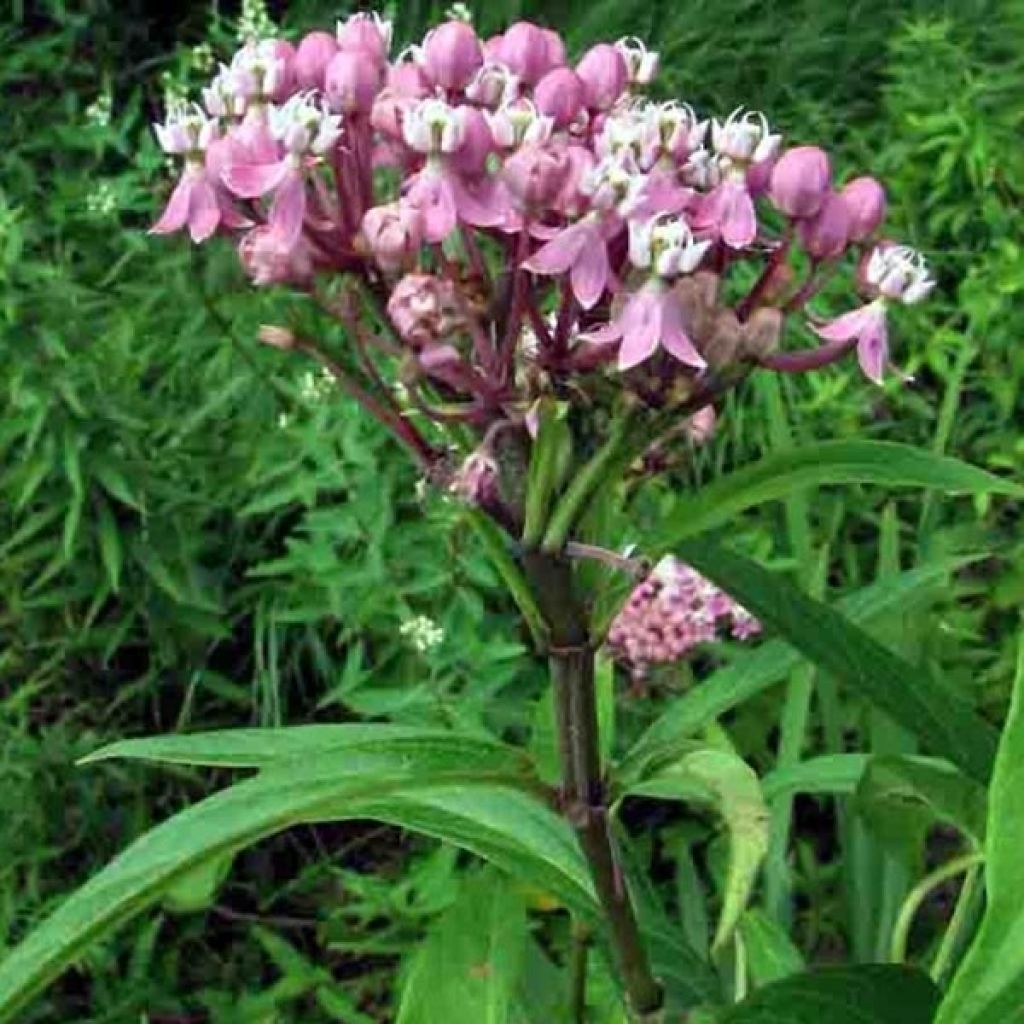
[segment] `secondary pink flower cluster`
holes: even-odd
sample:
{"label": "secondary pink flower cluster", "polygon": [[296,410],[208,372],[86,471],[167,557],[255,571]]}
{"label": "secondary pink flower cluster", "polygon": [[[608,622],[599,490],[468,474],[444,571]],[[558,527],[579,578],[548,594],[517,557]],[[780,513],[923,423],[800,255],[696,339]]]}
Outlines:
{"label": "secondary pink flower cluster", "polygon": [[637,586],[613,622],[606,641],[613,657],[629,666],[634,678],[644,678],[652,665],[675,662],[685,657],[700,645],[713,642],[724,625],[735,639],[746,639],[760,632],[760,623],[724,592],[692,568],[669,556],[661,561],[650,576]]}
{"label": "secondary pink flower cluster", "polygon": [[[445,415],[484,428],[528,410],[544,387],[612,369],[643,372],[625,379],[659,408],[691,393],[722,367],[743,363],[796,372],[823,366],[856,349],[865,374],[880,381],[888,361],[887,310],[922,299],[933,285],[920,254],[878,237],[887,207],[883,186],[868,176],[837,184],[826,152],[807,145],[786,150],[762,113],[737,109],[723,119],[703,119],[685,102],[648,99],[659,58],[635,38],[594,45],[573,62],[556,32],[524,21],[483,40],[467,22],[449,20],[391,59],[391,25],[374,15],[356,14],[330,32],[312,32],[295,45],[280,39],[248,43],[218,72],[198,103],[175,106],[155,132],[164,151],[182,159],[183,173],[153,231],[188,230],[197,243],[217,233],[237,237],[241,264],[256,285],[284,284],[316,294],[330,276],[349,275],[362,281],[406,347],[402,376],[424,414],[431,415],[430,397],[443,399]],[[803,351],[778,352],[784,317],[799,313],[839,269],[847,252],[859,261],[852,285],[867,301],[831,322],[810,321],[823,343]],[[725,277],[751,264],[753,285],[737,300]]]}

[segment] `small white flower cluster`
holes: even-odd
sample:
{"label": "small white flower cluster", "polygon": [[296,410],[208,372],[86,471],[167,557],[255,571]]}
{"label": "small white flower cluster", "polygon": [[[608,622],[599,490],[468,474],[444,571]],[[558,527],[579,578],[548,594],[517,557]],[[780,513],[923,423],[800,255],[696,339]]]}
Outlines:
{"label": "small white flower cluster", "polygon": [[270,38],[276,35],[277,29],[268,12],[265,0],[242,0],[242,9],[237,25],[237,37],[240,42],[245,42]]}
{"label": "small white flower cluster", "polygon": [[332,393],[336,382],[325,368],[317,372],[309,371],[305,372],[300,381],[300,394],[303,400],[310,403],[320,402]]}
{"label": "small white flower cluster", "polygon": [[461,21],[469,24],[473,24],[473,15],[471,10],[467,4],[460,2],[456,2],[451,4],[445,13],[446,19]]}
{"label": "small white flower cluster", "polygon": [[102,181],[86,196],[86,209],[90,215],[98,217],[109,217],[118,209],[118,200],[113,186],[108,181]]}
{"label": "small white flower cluster", "polygon": [[423,615],[418,615],[404,621],[399,628],[400,635],[407,640],[414,649],[420,653],[427,653],[440,645],[444,637],[444,630],[433,619]]}
{"label": "small white flower cluster", "polygon": [[111,121],[112,111],[112,94],[108,91],[104,91],[97,96],[95,100],[86,107],[85,118],[92,126],[102,128],[108,127]]}

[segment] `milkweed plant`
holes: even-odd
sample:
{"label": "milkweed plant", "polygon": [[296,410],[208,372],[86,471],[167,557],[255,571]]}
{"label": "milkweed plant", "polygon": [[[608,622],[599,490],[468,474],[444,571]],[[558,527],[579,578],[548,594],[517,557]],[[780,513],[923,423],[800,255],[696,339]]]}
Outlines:
{"label": "milkweed plant", "polygon": [[[733,549],[723,535],[744,509],[814,483],[885,482],[971,492],[1013,490],[1013,485],[953,460],[882,441],[829,442],[771,455],[667,506],[665,522],[629,514],[644,489],[676,487],[663,453],[706,444],[753,374],[812,374],[854,358],[870,387],[896,376],[889,330],[937,285],[921,253],[885,233],[887,191],[873,175],[839,169],[819,145],[789,145],[768,112],[745,108],[707,113],[658,92],[659,55],[635,37],[599,43],[574,56],[558,32],[523,20],[484,40],[464,17],[452,17],[394,56],[390,23],[366,12],[300,39],[252,38],[219,67],[198,99],[173,98],[154,134],[177,174],[151,232],[236,248],[241,271],[254,287],[291,289],[322,335],[294,320],[262,326],[261,342],[317,367],[345,398],[389,432],[418,468],[425,485],[458,505],[479,535],[548,670],[560,779],[545,779],[528,748],[499,735],[366,722],[127,740],[96,754],[257,769],[255,773],[155,828],[61,906],[0,966],[0,1019],[9,1020],[98,937],[248,844],[297,822],[373,817],[452,842],[550,895],[573,926],[548,935],[545,954],[564,979],[564,998],[545,1011],[511,1000],[484,1021],[588,1021],[588,948],[607,965],[628,1020],[811,1020],[830,999],[861,1006],[873,1021],[982,1021],[963,1009],[987,958],[972,951],[954,979],[905,964],[811,971],[763,986],[750,985],[741,924],[769,843],[770,803],[755,772],[719,737],[701,728],[733,705],[728,697],[703,715],[671,707],[625,752],[612,743],[615,697],[595,680],[609,671],[636,684],[722,637],[755,650],[737,658],[783,659],[794,650],[872,701],[919,737],[924,753],[907,788],[928,789],[928,770],[977,786],[989,781],[997,739],[961,698],[879,644],[855,622]],[[722,818],[727,846],[710,945],[689,946],[637,866],[619,811],[635,796],[693,803]],[[985,840],[973,837],[961,871],[980,872]],[[958,908],[947,941],[965,943],[971,916]],[[700,679],[680,701],[702,699]]]}

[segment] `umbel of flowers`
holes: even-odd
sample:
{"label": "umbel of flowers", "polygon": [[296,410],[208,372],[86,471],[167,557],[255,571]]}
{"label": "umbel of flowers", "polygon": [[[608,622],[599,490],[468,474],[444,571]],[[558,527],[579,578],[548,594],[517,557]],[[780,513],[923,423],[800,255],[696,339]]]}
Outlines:
{"label": "umbel of flowers", "polygon": [[[220,234],[234,239],[244,271],[257,286],[283,285],[300,291],[348,327],[354,359],[332,358],[318,345],[286,328],[267,328],[263,340],[319,358],[353,398],[394,432],[433,479],[486,511],[514,534],[523,526],[522,490],[502,479],[500,439],[514,431],[527,451],[536,435],[538,403],[549,397],[572,404],[576,420],[593,425],[609,409],[632,407],[663,424],[674,415],[697,440],[714,428],[714,401],[754,368],[805,373],[855,353],[866,376],[878,383],[889,362],[887,319],[891,306],[919,302],[933,286],[920,254],[881,235],[887,200],[882,185],[866,175],[839,184],[826,151],[813,145],[788,148],[760,111],[737,109],[723,117],[702,118],[686,101],[651,99],[660,60],[637,39],[598,43],[572,62],[558,33],[524,21],[484,40],[463,20],[447,21],[392,58],[391,25],[373,14],[356,14],[330,32],[310,32],[295,45],[282,39],[252,40],[219,69],[197,103],[174,105],[154,130],[164,151],[181,160],[181,175],[153,232],[187,230],[196,243]],[[714,634],[715,614],[693,617],[655,577],[640,587],[612,629],[612,649],[637,670],[677,656]],[[848,267],[855,307],[827,322],[808,312],[808,303]],[[781,344],[793,319],[806,322],[820,344],[795,348]],[[455,460],[443,428],[456,426],[478,446]],[[366,327],[369,309],[384,329]],[[359,302],[343,288],[358,284]]]}

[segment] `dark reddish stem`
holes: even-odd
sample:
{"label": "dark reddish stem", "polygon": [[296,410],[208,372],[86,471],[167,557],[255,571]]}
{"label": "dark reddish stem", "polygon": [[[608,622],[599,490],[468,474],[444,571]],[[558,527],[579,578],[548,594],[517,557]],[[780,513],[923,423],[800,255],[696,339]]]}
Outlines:
{"label": "dark reddish stem", "polygon": [[787,373],[800,373],[819,369],[835,363],[849,353],[856,345],[856,339],[828,342],[818,347],[798,352],[773,353],[759,359],[759,365],[767,369]]}
{"label": "dark reddish stem", "polygon": [[788,255],[793,236],[793,225],[789,223],[784,234],[771,254],[762,273],[748,294],[740,301],[735,310],[738,319],[743,322],[756,307],[775,279],[780,267],[785,261]]}

